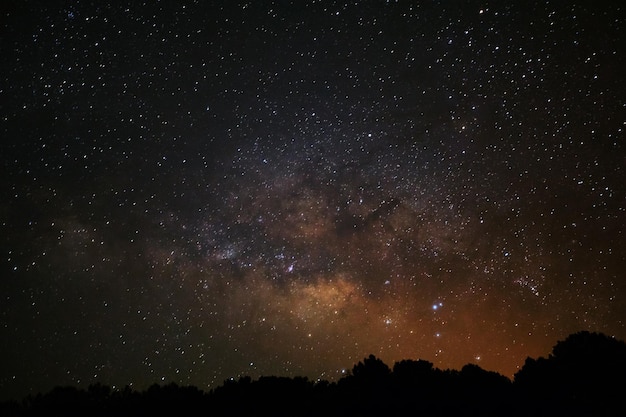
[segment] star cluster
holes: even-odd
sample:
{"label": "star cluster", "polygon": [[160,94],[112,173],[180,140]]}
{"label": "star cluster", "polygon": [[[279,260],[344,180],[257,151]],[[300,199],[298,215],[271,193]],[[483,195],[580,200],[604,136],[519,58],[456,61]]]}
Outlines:
{"label": "star cluster", "polygon": [[558,3],[440,2],[148,2],[141,6],[82,2],[17,3],[2,10],[0,51],[1,169],[0,239],[2,278],[0,285],[0,391],[14,397],[64,384],[84,386],[96,382],[142,388],[154,382],[171,381],[208,388],[237,375],[298,375],[333,380],[370,352],[389,362],[421,357],[442,368],[459,368],[469,361],[511,377],[527,356],[546,355],[555,341],[584,328],[625,338],[626,197],[624,8],[618,4]]}

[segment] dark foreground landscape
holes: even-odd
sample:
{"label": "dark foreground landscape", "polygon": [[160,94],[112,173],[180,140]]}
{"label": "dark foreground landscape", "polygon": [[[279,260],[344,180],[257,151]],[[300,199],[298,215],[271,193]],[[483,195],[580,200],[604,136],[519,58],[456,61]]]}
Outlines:
{"label": "dark foreground landscape", "polygon": [[56,387],[49,392],[1,404],[1,416],[271,416],[530,416],[626,416],[626,343],[603,334],[584,331],[572,335],[557,343],[547,358],[527,359],[512,381],[497,373],[488,371],[470,363],[459,370],[439,370],[426,360],[403,360],[390,367],[372,355],[355,365],[349,374],[336,382],[311,381],[303,377],[262,377],[255,381],[248,377],[226,381],[222,385],[206,393],[194,386],[154,385],[141,392],[130,389],[115,390],[103,385],[91,385],[85,390],[72,387]]}

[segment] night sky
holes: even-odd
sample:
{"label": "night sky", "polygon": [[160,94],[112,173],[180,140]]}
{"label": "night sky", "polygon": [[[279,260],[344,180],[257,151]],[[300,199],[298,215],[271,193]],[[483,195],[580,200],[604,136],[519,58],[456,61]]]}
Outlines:
{"label": "night sky", "polygon": [[247,3],[202,1],[162,2],[10,1],[0,6],[0,398],[20,397],[60,385],[87,386],[95,382],[143,389],[155,382],[214,387],[229,377],[279,375],[335,380],[370,353],[390,364],[402,359],[426,359],[438,367],[459,369],[470,362],[511,377],[528,357],[546,356],[555,342],[583,328],[626,339],[626,8],[621,2],[387,1],[340,2],[256,1]]}

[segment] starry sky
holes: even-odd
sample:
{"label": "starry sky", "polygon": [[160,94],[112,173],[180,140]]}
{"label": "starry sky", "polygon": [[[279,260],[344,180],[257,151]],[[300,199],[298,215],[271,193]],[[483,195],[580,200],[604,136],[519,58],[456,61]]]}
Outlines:
{"label": "starry sky", "polygon": [[405,358],[430,360],[439,368],[459,368],[470,362],[511,377],[528,356],[546,356],[556,341],[583,328],[626,339],[626,157],[625,8],[620,2],[386,1],[333,2],[329,1],[149,1],[143,2],[13,1],[2,4],[0,20],[0,393],[13,398],[67,384],[83,387],[95,382],[141,389],[151,384],[173,382],[208,389],[233,376],[283,375],[336,380],[370,352],[389,364]]}

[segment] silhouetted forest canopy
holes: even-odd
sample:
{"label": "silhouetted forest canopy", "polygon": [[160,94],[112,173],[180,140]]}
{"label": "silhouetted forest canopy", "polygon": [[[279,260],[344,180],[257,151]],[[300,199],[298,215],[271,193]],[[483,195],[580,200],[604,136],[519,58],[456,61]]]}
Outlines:
{"label": "silhouetted forest canopy", "polygon": [[1,416],[322,416],[606,416],[626,416],[626,343],[603,334],[581,331],[557,343],[547,358],[527,359],[512,381],[506,377],[473,364],[466,365],[460,370],[439,370],[426,360],[403,360],[390,367],[377,357],[371,355],[355,365],[347,375],[336,382],[312,381],[304,377],[262,377],[257,380],[246,377],[228,381],[206,393],[194,386],[154,385],[141,392],[126,387],[118,391],[99,384],[89,386],[86,390],[72,387],[57,387],[46,393],[28,397],[20,401],[3,402],[0,408]]}

